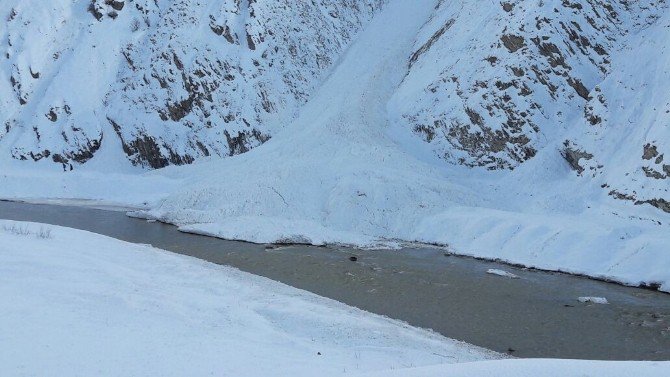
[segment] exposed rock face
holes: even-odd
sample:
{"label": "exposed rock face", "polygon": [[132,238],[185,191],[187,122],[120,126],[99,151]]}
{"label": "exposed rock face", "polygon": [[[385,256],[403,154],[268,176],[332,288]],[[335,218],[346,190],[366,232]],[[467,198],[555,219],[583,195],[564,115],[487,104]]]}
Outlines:
{"label": "exposed rock face", "polygon": [[87,10],[97,19],[95,20],[101,21],[104,17],[108,17],[114,19],[119,16],[117,12],[122,10],[125,5],[125,0],[91,0]]}
{"label": "exposed rock face", "polygon": [[564,148],[561,153],[572,169],[576,171],[581,175],[586,169],[581,160],[589,161],[595,156],[583,150],[581,150],[577,147],[570,141],[564,141]]}
{"label": "exposed rock face", "polygon": [[10,131],[16,135],[4,147],[17,159],[39,160],[49,157],[67,170],[92,158],[104,140],[121,139],[122,151],[133,164],[154,168],[191,162],[198,157],[214,155],[227,156],[245,152],[269,139],[274,131],[291,121],[347,45],[382,6],[386,0],[311,1],[222,0],[212,1],[190,0],[92,0],[86,3],[70,0],[6,0],[0,6],[0,15],[8,20],[0,26],[0,46],[6,53],[0,59],[0,113],[3,125],[0,138]]}

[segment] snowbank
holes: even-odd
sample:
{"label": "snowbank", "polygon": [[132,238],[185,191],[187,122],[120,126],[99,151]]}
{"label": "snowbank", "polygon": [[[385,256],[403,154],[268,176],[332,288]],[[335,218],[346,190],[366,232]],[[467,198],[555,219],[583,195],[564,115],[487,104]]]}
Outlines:
{"label": "snowbank", "polygon": [[570,360],[536,359],[517,359],[466,363],[443,366],[433,366],[365,374],[363,376],[406,377],[434,377],[438,376],[461,377],[566,377],[628,377],[633,376],[648,377],[665,376],[670,366],[670,362],[614,362]]}
{"label": "snowbank", "polygon": [[180,180],[158,175],[149,176],[136,173],[114,173],[90,171],[78,171],[63,173],[30,169],[24,170],[11,166],[0,172],[0,199],[14,200],[35,203],[80,205],[85,206],[97,206],[103,208],[120,208],[133,209],[146,208],[159,202],[182,184]]}
{"label": "snowbank", "polygon": [[664,376],[670,366],[670,362],[610,362],[563,360],[496,360],[500,355],[375,315],[260,277],[142,245],[132,244],[87,232],[35,223],[0,221],[0,375],[67,375],[75,372],[82,375],[232,375],[257,376],[280,375],[305,376],[355,375],[368,376],[499,376],[578,377],[601,376]]}
{"label": "snowbank", "polygon": [[74,372],[81,375],[278,375],[311,376],[376,371],[496,358],[494,353],[350,307],[267,279],[145,246],[132,244],[82,231],[33,223],[0,221],[0,375],[68,375]]}

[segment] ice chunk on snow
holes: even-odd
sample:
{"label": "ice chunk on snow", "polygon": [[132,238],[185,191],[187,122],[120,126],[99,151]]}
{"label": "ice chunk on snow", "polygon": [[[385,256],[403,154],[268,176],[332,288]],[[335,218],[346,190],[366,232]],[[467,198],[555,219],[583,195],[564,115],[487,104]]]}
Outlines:
{"label": "ice chunk on snow", "polygon": [[506,277],[514,279],[518,279],[520,277],[510,272],[509,272],[497,269],[488,269],[486,273],[491,274]]}
{"label": "ice chunk on snow", "polygon": [[587,303],[604,304],[608,304],[608,302],[606,298],[602,297],[592,297],[586,296],[588,297],[579,297],[578,300],[583,303]]}

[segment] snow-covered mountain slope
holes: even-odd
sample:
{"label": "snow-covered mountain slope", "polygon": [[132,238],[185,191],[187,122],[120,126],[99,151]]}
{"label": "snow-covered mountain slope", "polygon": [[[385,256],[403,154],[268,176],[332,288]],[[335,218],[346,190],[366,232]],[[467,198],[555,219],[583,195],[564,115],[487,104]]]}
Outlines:
{"label": "snow-covered mountain slope", "polygon": [[[197,164],[181,171],[192,178],[191,184],[176,192],[151,214],[179,224],[212,224],[198,230],[217,229],[212,232],[220,236],[264,242],[283,240],[297,242],[324,243],[328,242],[373,243],[376,238],[400,227],[411,219],[395,216],[412,208],[417,209],[411,218],[416,221],[437,203],[449,203],[456,199],[455,192],[462,191],[462,200],[467,200],[473,195],[456,183],[443,186],[443,180],[432,178],[440,174],[436,168],[419,163],[386,136],[385,104],[404,73],[404,61],[414,39],[414,34],[430,15],[432,2],[423,0],[420,7],[405,1],[394,1],[371,24],[349,49],[329,78],[302,110],[297,120],[261,148],[225,161]],[[211,171],[225,171],[227,174],[210,174]],[[429,189],[421,190],[425,184]]]}
{"label": "snow-covered mountain slope", "polygon": [[660,377],[668,373],[663,371],[670,367],[670,362],[620,361],[601,361],[579,360],[549,359],[510,359],[504,360],[488,361],[454,364],[446,366],[440,365],[426,367],[406,368],[398,370],[369,373],[365,373],[364,377],[436,377],[440,376],[459,377],[483,376],[490,377],[526,377],[530,376],[539,377],[628,377],[633,375],[643,377]]}
{"label": "snow-covered mountain slope", "polygon": [[[152,191],[133,178],[133,188],[124,187],[133,203],[156,204],[141,214],[177,224],[184,230],[260,242],[348,243],[367,246],[412,241],[449,245],[456,253],[501,259],[536,267],[586,274],[633,284],[648,284],[670,292],[670,215],[668,205],[670,198],[670,96],[665,89],[670,80],[667,42],[670,38],[670,11],[665,1],[512,1],[483,6],[481,1],[392,0],[364,7],[357,2],[332,2],[346,7],[335,17],[328,12],[319,14],[351,35],[331,35],[334,29],[311,23],[316,15],[305,14],[314,30],[325,31],[323,44],[337,43],[328,66],[313,74],[292,60],[258,58],[260,76],[245,75],[238,85],[211,92],[216,107],[181,84],[192,81],[204,89],[224,71],[193,69],[194,78],[181,80],[180,67],[194,67],[221,51],[200,55],[202,48],[179,46],[180,35],[195,35],[192,27],[175,34],[156,34],[171,28],[145,25],[130,49],[124,49],[110,90],[103,95],[106,106],[98,123],[101,133],[117,141],[104,144],[82,171],[127,154],[134,162],[152,166],[189,161],[198,156],[246,151],[229,142],[235,122],[215,121],[209,130],[205,108],[213,120],[227,106],[239,106],[234,119],[259,120],[243,130],[273,137],[261,146],[236,157],[201,159],[192,165],[154,170],[143,177],[162,199],[143,197]],[[33,162],[20,163],[21,173],[0,174],[0,195],[20,198],[23,182],[28,196],[90,197],[92,189],[106,183],[86,184],[86,175],[65,174],[73,182],[54,182],[38,173],[25,180]],[[226,17],[215,13],[211,37],[255,57],[263,43],[282,44],[275,29],[251,47]],[[10,131],[0,142],[0,151],[17,152],[34,130],[10,122]],[[291,93],[275,113],[263,111],[263,95],[252,94],[260,81],[264,90]],[[248,4],[270,12],[288,11],[277,3],[257,0]],[[305,40],[296,56],[316,57],[311,40]],[[122,25],[103,13],[103,17],[90,25]],[[100,191],[94,198],[119,200],[120,194]],[[176,54],[162,56],[158,46],[175,46]],[[325,2],[304,4],[308,9],[326,9]],[[194,26],[212,11],[193,16]],[[215,142],[225,143],[217,153],[210,153]],[[291,88],[307,88],[297,98]],[[141,141],[148,134],[159,145]],[[295,39],[306,34],[285,31]],[[95,127],[85,127],[80,132],[94,133]],[[171,106],[187,98],[186,106]],[[172,14],[187,14],[197,7]],[[22,108],[37,108],[28,101]]]}
{"label": "snow-covered mountain slope", "polygon": [[392,104],[397,106],[396,114],[427,141],[440,156],[450,161],[471,166],[483,166],[491,169],[512,168],[534,156],[537,151],[583,116],[584,107],[594,87],[611,72],[611,53],[625,41],[625,37],[646,27],[655,20],[665,6],[664,1],[645,0],[630,2],[590,0],[565,1],[561,0],[500,2],[497,6],[483,7],[479,1],[440,1],[431,21],[422,29],[409,62],[410,69]]}
{"label": "snow-covered mountain slope", "polygon": [[[460,166],[433,156],[428,145],[412,135],[396,116],[405,104],[401,96],[413,74],[410,66],[413,47],[436,18],[432,1],[421,2],[421,6],[393,0],[354,43],[329,78],[302,110],[300,116],[292,125],[261,148],[236,158],[200,164],[180,173],[188,177],[190,184],[168,196],[161,205],[141,215],[176,223],[188,231],[262,242],[282,241],[315,243],[342,242],[371,246],[399,239],[449,245],[458,253],[506,260],[536,267],[592,275],[636,285],[646,283],[670,291],[670,259],[667,254],[670,216],[654,207],[616,201],[601,186],[601,178],[573,169],[565,157],[565,140],[594,127],[613,128],[606,141],[596,140],[589,142],[595,156],[597,146],[637,161],[641,154],[627,155],[621,144],[635,149],[634,135],[607,125],[594,126],[584,116],[584,106],[577,108],[572,124],[560,130],[538,131],[546,140],[531,159],[516,163],[516,169],[493,170]],[[663,43],[665,34],[646,34],[667,29],[667,11],[656,23],[636,34]],[[609,167],[614,175],[624,166],[615,161]],[[619,147],[609,147],[609,140],[619,140]],[[612,63],[612,73],[625,69]],[[640,44],[629,47],[641,51],[647,47]],[[627,52],[618,49],[613,57]],[[655,124],[662,130],[667,124]]]}
{"label": "snow-covered mountain slope", "polygon": [[632,36],[624,48],[616,52],[612,59],[611,73],[595,87],[584,112],[584,116],[570,132],[565,142],[566,147],[564,154],[570,157],[569,146],[581,152],[582,159],[572,158],[577,171],[584,169],[583,176],[599,185],[613,198],[628,201],[637,205],[650,205],[670,214],[670,93],[667,89],[670,80],[670,11],[665,11],[656,22],[643,31]]}
{"label": "snow-covered mountain slope", "polygon": [[157,168],[172,164],[189,163],[201,156],[227,156],[244,152],[268,140],[276,130],[294,118],[297,108],[304,103],[350,41],[383,4],[383,0],[316,1],[194,0],[57,0],[45,2],[38,0],[4,0],[0,7],[0,45],[0,118],[2,122],[2,153],[21,160],[48,160],[68,170],[91,159],[105,143],[121,144],[115,154],[125,155],[133,164]]}
{"label": "snow-covered mountain slope", "polygon": [[[542,150],[559,151],[579,176],[587,177],[615,198],[629,199],[639,204],[647,203],[670,213],[669,176],[670,165],[663,165],[662,151],[653,151],[670,142],[668,110],[670,97],[663,88],[670,79],[668,59],[668,4],[665,0],[613,1],[587,0],[511,1],[484,8],[479,1],[440,1],[431,19],[420,32],[408,65],[408,73],[388,106],[393,120],[406,130],[402,138],[421,137],[436,155],[452,163],[491,169],[512,169],[535,156]],[[641,70],[640,61],[646,62]]]}

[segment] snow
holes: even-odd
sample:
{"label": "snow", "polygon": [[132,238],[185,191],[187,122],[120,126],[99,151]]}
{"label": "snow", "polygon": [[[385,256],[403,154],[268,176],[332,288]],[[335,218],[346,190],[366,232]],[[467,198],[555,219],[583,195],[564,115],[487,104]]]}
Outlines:
{"label": "snow", "polygon": [[[212,234],[212,228],[219,228],[223,235],[244,233],[251,241],[266,242],[268,237],[253,237],[257,234],[270,235],[276,239],[299,237],[313,243],[339,238],[346,243],[368,244],[371,239],[419,218],[421,212],[409,213],[421,205],[417,200],[427,203],[443,201],[449,192],[438,187],[445,181],[429,178],[434,175],[431,167],[419,164],[385,136],[385,102],[404,73],[400,64],[413,40],[412,31],[418,29],[430,14],[430,0],[423,6],[397,1],[380,14],[348,50],[337,68],[301,112],[299,118],[283,132],[255,151],[228,160],[200,164],[189,169],[188,175],[196,178],[182,190],[178,190],[159,206],[149,211],[148,215]],[[226,175],[210,174],[211,171],[225,171]],[[406,218],[397,217],[399,213],[406,214]],[[338,229],[342,224],[347,224],[345,229]]]}
{"label": "snow", "polygon": [[393,97],[406,72],[405,62],[419,32],[430,18],[434,3],[426,0],[425,6],[393,0],[355,40],[329,77],[302,109],[297,120],[268,142],[250,153],[222,161],[213,160],[182,170],[190,183],[172,193],[158,205],[144,212],[143,216],[173,223],[188,231],[261,242],[294,239],[316,244],[335,243],[397,246],[398,240],[446,245],[455,253],[512,262],[548,270],[558,270],[618,281],[629,285],[658,284],[662,290],[670,291],[670,259],[666,251],[670,229],[670,216],[650,206],[636,206],[613,200],[595,183],[581,179],[567,165],[556,146],[547,147],[513,171],[492,172],[441,163],[423,153],[421,147],[400,136],[399,125],[389,120],[397,99]]}
{"label": "snow", "polygon": [[497,269],[488,269],[486,272],[489,274],[505,277],[511,278],[513,279],[517,279],[520,277],[514,274],[503,270]]}
{"label": "snow", "polygon": [[578,300],[579,302],[586,303],[603,304],[607,304],[609,303],[607,299],[603,297],[592,297],[586,296],[584,297],[579,297]]}
{"label": "snow", "polygon": [[[391,0],[335,61],[324,82],[311,94],[294,121],[285,123],[272,139],[249,152],[226,159],[207,158],[189,166],[165,168],[146,173],[133,168],[117,153],[120,147],[104,143],[99,153],[88,163],[68,173],[56,173],[33,163],[0,159],[0,197],[66,203],[86,199],[92,204],[145,209],[131,215],[174,223],[185,231],[262,243],[291,242],[396,248],[408,241],[449,246],[449,252],[608,279],[631,285],[648,284],[670,292],[670,214],[648,204],[616,199],[609,192],[616,189],[641,201],[667,197],[669,180],[646,177],[643,167],[661,174],[670,152],[663,149],[667,146],[670,105],[667,92],[670,13],[663,8],[644,8],[658,13],[643,24],[627,19],[616,25],[617,43],[606,41],[610,62],[605,75],[577,56],[569,56],[570,63],[589,86],[596,85],[589,101],[582,101],[572,93],[557,94],[563,103],[541,103],[556,112],[574,111],[568,116],[534,114],[536,123],[544,122],[539,133],[532,135],[538,153],[512,170],[491,171],[447,163],[403,124],[401,115],[433,95],[424,87],[444,71],[434,62],[448,62],[445,72],[473,81],[495,80],[504,70],[478,71],[471,66],[480,62],[471,38],[487,46],[499,40],[498,29],[510,22],[534,20],[535,16],[560,5],[560,17],[573,17],[574,9],[550,0],[508,19],[476,1],[440,2]],[[462,19],[440,42],[411,69],[407,58],[455,13]],[[566,140],[594,155],[593,160],[580,160],[586,171],[580,175],[572,169],[561,155]],[[589,125],[583,114],[589,105],[604,120],[600,126]],[[647,161],[640,157],[647,142],[659,148],[659,156]],[[495,21],[489,36],[477,27]],[[438,102],[430,110],[450,109],[452,104]],[[509,55],[501,56],[521,65],[525,60]],[[619,38],[625,25],[631,26],[629,36]],[[9,135],[0,141],[2,149],[11,144]],[[648,63],[645,71],[638,68],[643,56]],[[475,54],[462,62],[456,54]],[[589,39],[600,35],[589,27]],[[607,99],[599,105],[599,92]],[[539,95],[531,101],[549,100]],[[563,86],[564,76],[555,76]]]}
{"label": "snow", "polygon": [[1,220],[0,228],[0,374],[5,375],[182,375],[265,376],[269,375],[320,376],[350,375],[361,376],[456,376],[546,377],[631,376],[666,376],[670,362],[610,362],[575,360],[503,359],[497,354],[383,317],[371,314],[261,277],[139,244],[132,244],[88,232],[42,224]]}
{"label": "snow", "polygon": [[6,161],[3,165],[0,161],[0,199],[8,199],[36,203],[91,206],[112,209],[117,209],[121,208],[134,209],[146,208],[151,205],[155,205],[170,193],[184,184],[182,180],[163,173],[159,175],[131,173],[117,173],[106,170],[97,170],[87,167],[83,170],[64,173],[37,168],[27,169],[16,161]]}
{"label": "snow", "polygon": [[[113,19],[95,20],[81,1],[0,1],[0,47],[0,199],[133,211],[129,215],[174,223],[183,231],[262,243],[346,244],[366,248],[396,248],[416,242],[448,246],[449,252],[607,279],[631,285],[647,284],[670,293],[670,213],[666,208],[670,190],[670,99],[667,88],[670,84],[670,12],[664,2],[615,3],[616,23],[608,15],[593,17],[601,3],[578,7],[558,0],[515,4],[510,12],[472,0],[366,0],[364,7],[352,3],[255,2],[253,7],[183,0],[161,2],[137,1]],[[199,375],[208,373],[239,375],[368,373],[372,376],[489,376],[659,376],[667,374],[669,363],[550,360],[481,360],[498,357],[492,353],[239,271],[79,231],[41,225],[1,221],[0,252],[0,374],[62,374]],[[514,135],[501,149],[493,143],[471,146],[440,128],[435,140],[423,140],[412,126],[448,120],[456,124],[472,122],[470,109],[484,118],[467,132],[505,131]],[[161,156],[197,157],[195,164],[149,171],[133,165],[160,167],[167,161],[149,161],[137,151],[123,150],[145,136],[156,139]],[[513,113],[528,121],[517,130],[505,128],[505,109],[484,110],[506,97]],[[531,48],[534,35],[564,52],[565,66]],[[193,110],[178,120],[161,120],[169,107],[196,94]],[[527,46],[516,54],[500,44],[502,33],[525,33]],[[510,66],[529,70],[538,64],[547,81],[511,77]],[[590,91],[588,98],[576,94],[566,78],[578,78]],[[566,147],[590,157],[577,159],[581,172],[565,160]],[[444,32],[415,63],[408,60],[444,27]],[[212,25],[231,28],[236,43],[212,32]],[[578,301],[606,305],[607,298],[583,296]],[[498,81],[517,80],[516,85],[495,92]],[[486,273],[515,279],[511,272],[490,269]],[[533,95],[520,95],[514,90],[527,83]],[[539,18],[554,23],[541,30],[534,26]],[[54,164],[56,155],[67,157],[68,163]],[[219,80],[224,71],[235,78]],[[581,38],[572,38],[573,25]]]}
{"label": "snow", "polygon": [[[53,171],[77,169],[93,155],[106,154],[98,147],[113,150],[103,160],[125,170],[132,164],[157,168],[169,163],[188,162],[201,157],[239,154],[260,144],[293,119],[297,110],[318,85],[348,44],[383,4],[382,0],[299,2],[289,0],[250,2],[179,0],[154,1],[149,0],[120,1],[124,8],[114,12],[109,0],[3,0],[0,4],[0,50],[0,160],[9,158],[22,159]],[[89,7],[98,8],[100,17],[94,16]]]}
{"label": "snow", "polygon": [[670,362],[616,362],[572,360],[536,359],[517,359],[466,363],[443,366],[434,366],[364,374],[364,376],[405,377],[435,377],[439,376],[460,377],[558,377],[628,377],[632,376],[649,377],[659,377],[667,375],[667,371],[670,366]]}
{"label": "snow", "polygon": [[231,375],[259,376],[276,375],[311,376],[317,371],[321,375],[339,375],[498,358],[494,353],[383,317],[375,315],[260,277],[142,245],[137,245],[82,231],[33,223],[0,221],[0,375],[132,375]]}

